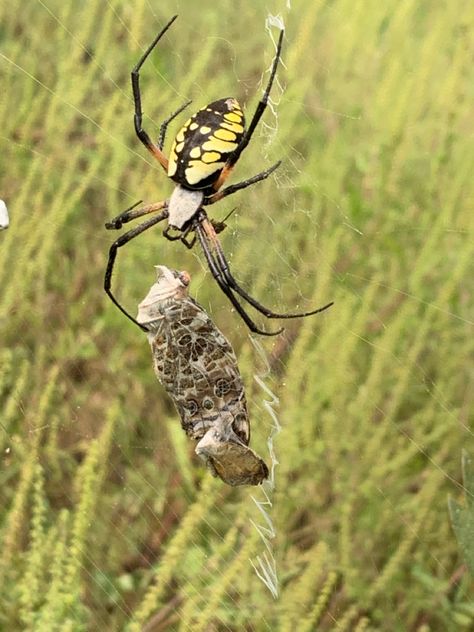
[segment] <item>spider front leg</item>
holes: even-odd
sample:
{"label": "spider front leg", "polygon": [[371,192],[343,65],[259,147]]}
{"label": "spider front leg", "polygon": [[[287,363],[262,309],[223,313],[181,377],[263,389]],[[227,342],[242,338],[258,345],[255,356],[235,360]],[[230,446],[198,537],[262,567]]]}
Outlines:
{"label": "spider front leg", "polygon": [[131,72],[131,79],[134,103],[135,110],[134,119],[135,130],[138,137],[148,150],[160,163],[166,172],[168,168],[168,160],[161,150],[159,146],[155,145],[148,134],[143,128],[142,123],[142,119],[143,115],[141,103],[141,95],[139,83],[139,76],[140,70],[143,64],[157,44],[178,16],[176,14],[161,31],[150,45]]}
{"label": "spider front leg", "polygon": [[214,184],[213,187],[216,191],[219,190],[231,173],[233,168],[239,159],[242,153],[248,145],[255,130],[267,106],[270,92],[275,78],[277,67],[281,57],[281,52],[284,34],[284,30],[281,30],[277,45],[277,48],[270,75],[265,91],[257,106],[248,128],[245,132],[238,146],[230,156],[227,161],[219,177]]}
{"label": "spider front leg", "polygon": [[165,219],[169,216],[168,210],[164,209],[158,215],[146,221],[120,236],[110,247],[108,260],[104,280],[104,289],[108,296],[121,312],[135,324],[143,330],[147,331],[146,327],[137,322],[122,306],[115,297],[111,290],[112,275],[117,254],[119,248],[125,245],[130,241],[156,224]]}

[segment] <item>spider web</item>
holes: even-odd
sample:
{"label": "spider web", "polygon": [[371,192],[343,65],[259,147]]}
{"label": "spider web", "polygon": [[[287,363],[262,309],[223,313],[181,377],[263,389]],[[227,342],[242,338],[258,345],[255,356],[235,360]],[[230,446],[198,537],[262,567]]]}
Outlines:
{"label": "spider web", "polygon": [[[432,147],[451,179],[444,192],[433,185],[426,167],[421,107],[438,94],[411,82],[402,40],[393,43],[398,25],[413,11],[420,30],[425,14],[404,3],[380,20],[380,58],[394,46],[383,80],[386,93],[398,96],[378,134],[385,139],[373,149],[358,141],[380,124],[375,115],[385,107],[382,88],[369,106],[360,95],[360,85],[381,60],[364,53],[368,42],[356,29],[378,13],[355,7],[349,16],[343,2],[315,4],[311,10],[299,3],[272,3],[270,15],[252,5],[233,26],[234,13],[204,6],[205,18],[182,1],[166,9],[145,0],[132,9],[118,2],[90,4],[88,11],[51,0],[39,0],[17,15],[6,16],[0,35],[0,68],[8,89],[0,99],[4,150],[0,194],[10,213],[10,228],[0,234],[1,321],[7,343],[1,357],[2,491],[3,576],[8,578],[8,553],[28,549],[30,523],[12,539],[13,526],[21,512],[29,452],[44,473],[49,524],[54,524],[63,509],[77,509],[79,479],[74,477],[106,422],[113,428],[97,510],[99,548],[81,539],[81,568],[88,595],[81,597],[95,615],[94,629],[119,629],[132,624],[149,586],[156,586],[156,605],[145,619],[148,629],[276,629],[274,598],[281,605],[280,629],[299,620],[294,608],[305,603],[304,586],[313,585],[307,613],[330,588],[331,568],[341,569],[344,587],[324,614],[321,630],[364,623],[363,590],[399,627],[429,624],[434,610],[470,623],[472,599],[457,548],[441,546],[453,538],[444,506],[447,492],[460,497],[460,445],[472,451],[472,294],[472,217],[466,213],[461,193],[468,185],[473,152],[457,163],[468,107],[441,100],[434,129],[446,142]],[[146,129],[157,130],[161,119],[191,96],[194,109],[235,89],[250,113],[271,66],[271,46],[284,16],[287,29],[282,62],[264,120],[235,172],[249,176],[283,156],[285,162],[271,179],[214,208],[216,220],[238,206],[221,238],[236,276],[263,302],[275,301],[280,312],[336,298],[336,305],[315,324],[289,325],[284,336],[273,343],[251,337],[216,288],[198,249],[189,252],[150,233],[119,253],[115,289],[129,307],[137,304],[153,281],[153,265],[160,263],[192,271],[191,295],[203,304],[237,349],[251,408],[252,444],[271,463],[272,479],[260,489],[228,490],[201,469],[162,389],[155,383],[146,339],[114,313],[100,292],[105,256],[114,235],[103,230],[103,222],[142,197],[148,202],[169,195],[169,183],[133,136],[129,71],[152,34],[176,11],[181,16],[142,76]],[[406,548],[414,553],[408,581],[420,598],[418,614],[398,613],[389,596],[380,596],[402,567],[397,565]],[[445,60],[433,53],[449,24],[462,42],[467,24],[451,19],[423,36],[419,67],[441,76]],[[338,64],[351,66],[356,80],[347,74],[347,101],[337,99]],[[314,46],[320,86],[309,89],[304,75]],[[367,565],[361,570],[350,539],[359,533],[371,534],[361,555]],[[446,96],[467,80],[454,68],[444,84]],[[350,155],[345,184],[338,186],[339,156]],[[315,236],[310,248],[304,237],[290,239],[298,225]],[[378,524],[387,530],[387,549],[369,546],[382,538]],[[424,151],[413,151],[406,129],[410,129]],[[108,547],[123,558],[118,565],[102,551]],[[464,68],[461,48],[447,51]],[[333,553],[326,555],[313,542],[328,542]],[[352,349],[358,349],[360,361],[345,362]],[[342,152],[343,128],[353,143]],[[323,153],[327,170],[310,157]],[[406,111],[406,124],[389,136]],[[245,36],[241,28],[250,22],[253,34]],[[212,585],[208,605],[200,596]],[[441,613],[431,629],[443,629]],[[416,514],[411,504],[417,501],[425,513]],[[427,206],[440,212],[421,213]]]}

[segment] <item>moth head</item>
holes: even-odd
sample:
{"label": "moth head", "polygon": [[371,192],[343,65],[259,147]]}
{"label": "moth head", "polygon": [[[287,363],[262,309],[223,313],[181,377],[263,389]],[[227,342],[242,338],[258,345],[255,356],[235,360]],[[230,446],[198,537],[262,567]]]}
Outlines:
{"label": "moth head", "polygon": [[139,305],[138,310],[137,321],[142,324],[147,324],[162,317],[162,307],[172,301],[179,301],[185,299],[188,294],[188,287],[190,283],[190,277],[189,272],[173,270],[162,265],[157,265],[155,268],[157,272],[157,279],[150,289],[147,295]]}
{"label": "moth head", "polygon": [[214,476],[218,476],[226,483],[232,486],[247,485],[257,485],[267,478],[269,473],[268,468],[264,461],[236,435],[232,428],[232,420],[225,419],[228,415],[224,415],[209,429],[198,443],[195,450],[197,455],[204,460]]}

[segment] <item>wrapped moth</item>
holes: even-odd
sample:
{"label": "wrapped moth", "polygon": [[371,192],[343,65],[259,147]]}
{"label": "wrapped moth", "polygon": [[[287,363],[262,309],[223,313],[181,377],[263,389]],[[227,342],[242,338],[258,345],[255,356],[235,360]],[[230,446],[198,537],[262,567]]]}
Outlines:
{"label": "wrapped moth", "polygon": [[195,451],[205,462],[214,476],[218,476],[228,485],[258,485],[268,476],[268,469],[265,463],[249,446],[250,428],[245,393],[235,354],[230,344],[200,305],[188,295],[189,273],[175,271],[163,266],[156,266],[159,277],[139,306],[137,321],[147,329],[147,335],[152,350],[154,370],[159,380],[175,404],[181,419],[181,425],[188,436],[198,441]]}

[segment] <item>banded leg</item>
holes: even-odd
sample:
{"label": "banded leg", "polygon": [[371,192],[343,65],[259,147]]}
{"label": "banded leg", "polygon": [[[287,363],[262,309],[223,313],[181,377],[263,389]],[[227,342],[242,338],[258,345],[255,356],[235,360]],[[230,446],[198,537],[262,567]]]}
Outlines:
{"label": "banded leg", "polygon": [[142,119],[143,115],[141,103],[141,96],[139,82],[139,75],[141,67],[157,44],[178,16],[176,14],[165,26],[155,38],[131,72],[131,80],[135,110],[134,119],[135,130],[138,137],[148,150],[160,163],[166,172],[168,168],[168,160],[162,152],[160,147],[154,144],[146,131],[142,128]]}
{"label": "banded leg", "polygon": [[112,276],[118,249],[126,244],[136,237],[164,219],[168,218],[168,210],[164,209],[160,214],[144,222],[120,236],[110,247],[108,260],[104,280],[104,289],[108,296],[120,311],[136,325],[146,332],[148,330],[142,325],[125,310],[112,293],[111,288]]}
{"label": "banded leg", "polygon": [[120,229],[122,225],[145,215],[161,210],[167,206],[167,202],[163,201],[144,206],[138,209],[135,208],[143,202],[141,200],[124,211],[110,221],[105,224],[106,229],[110,230],[115,229]]}

